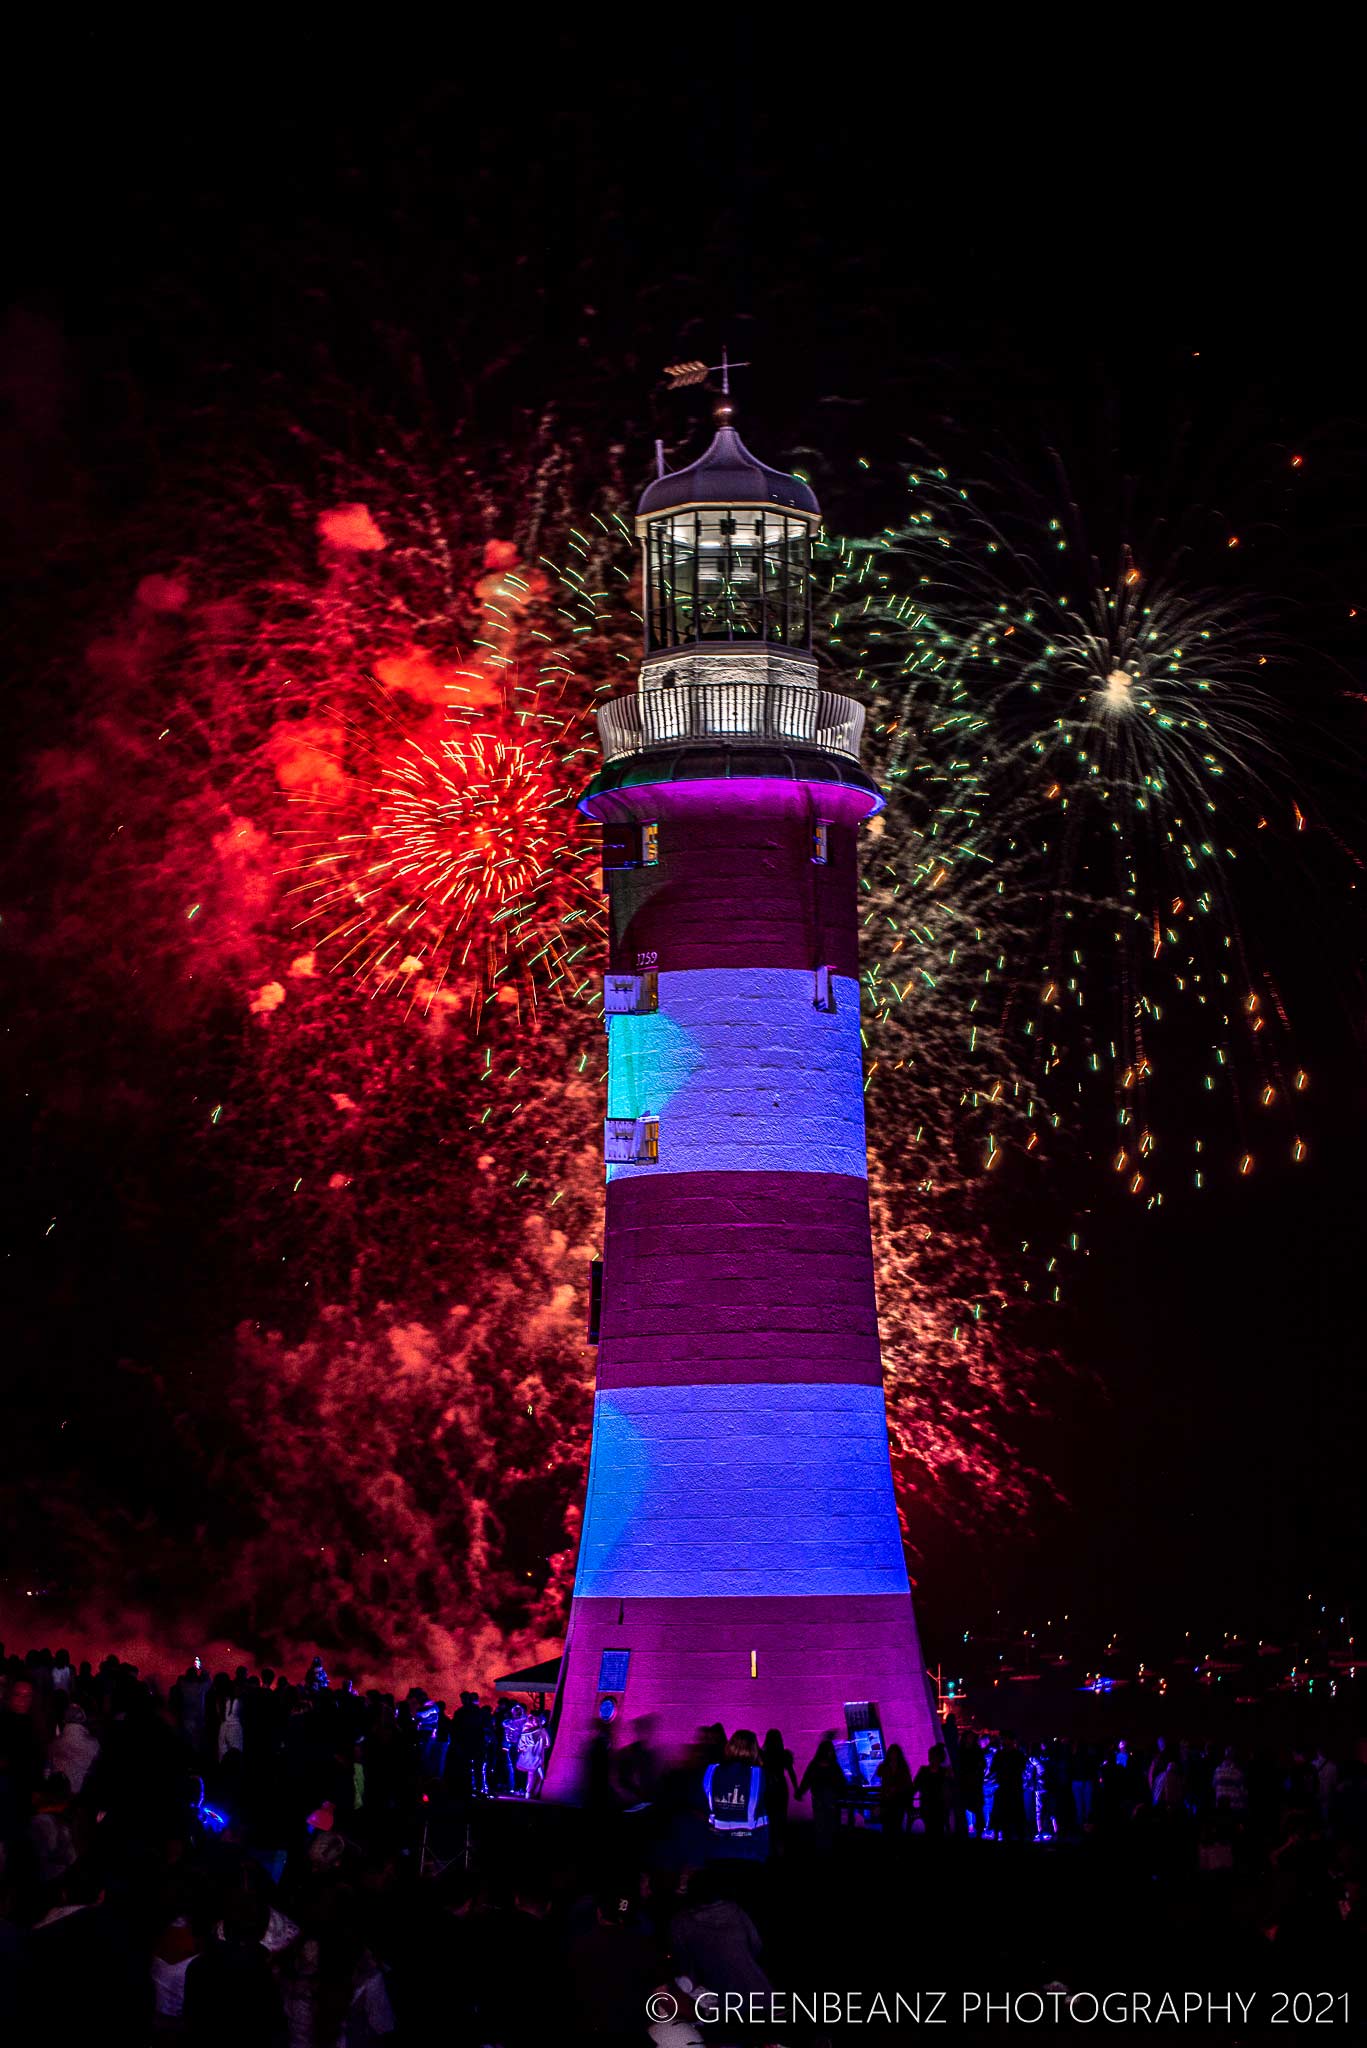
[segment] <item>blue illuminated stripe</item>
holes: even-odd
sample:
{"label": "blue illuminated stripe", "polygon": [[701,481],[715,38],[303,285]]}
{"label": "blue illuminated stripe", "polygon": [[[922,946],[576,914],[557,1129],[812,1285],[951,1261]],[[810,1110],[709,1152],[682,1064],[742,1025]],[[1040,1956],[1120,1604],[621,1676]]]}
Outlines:
{"label": "blue illuminated stripe", "polygon": [[651,1014],[610,1018],[608,1115],[660,1118],[659,1160],[656,1165],[613,1165],[608,1178],[721,1170],[823,1172],[867,1178],[858,984],[850,977],[832,976],[835,1011],[814,1007],[814,974],[802,969],[729,969],[662,971],[658,978],[659,1008]]}
{"label": "blue illuminated stripe", "polygon": [[905,1594],[908,1586],[890,1468],[883,1393],[879,1385],[621,1387],[597,1396],[587,1503],[575,1588],[575,1598]]}

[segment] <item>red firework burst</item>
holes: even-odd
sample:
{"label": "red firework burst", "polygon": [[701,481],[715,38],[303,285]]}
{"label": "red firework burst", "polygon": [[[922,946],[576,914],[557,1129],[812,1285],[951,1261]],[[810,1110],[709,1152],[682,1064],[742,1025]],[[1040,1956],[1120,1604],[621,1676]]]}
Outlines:
{"label": "red firework burst", "polygon": [[359,975],[381,993],[400,987],[426,1008],[441,996],[466,995],[473,1008],[548,992],[568,1001],[588,994],[592,977],[572,971],[589,954],[601,915],[591,846],[574,831],[573,791],[554,746],[531,732],[512,734],[496,726],[454,724],[434,742],[406,733],[388,759],[374,761],[370,779],[347,778],[340,800],[348,813],[361,803],[369,813],[364,823],[309,839],[297,889],[308,904],[299,924],[329,966]]}

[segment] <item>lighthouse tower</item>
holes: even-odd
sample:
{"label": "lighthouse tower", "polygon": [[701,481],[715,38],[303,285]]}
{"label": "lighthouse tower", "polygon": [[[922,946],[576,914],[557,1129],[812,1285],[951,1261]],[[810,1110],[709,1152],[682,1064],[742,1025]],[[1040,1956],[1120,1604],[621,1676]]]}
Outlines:
{"label": "lighthouse tower", "polygon": [[935,1736],[892,1489],[870,1237],[858,983],[857,836],[883,802],[858,760],[863,707],[821,688],[812,649],[811,550],[820,510],[806,482],[760,464],[738,438],[724,404],[716,437],[697,463],[651,482],[637,509],[644,554],[645,652],[637,689],[598,709],[604,764],[580,804],[602,827],[611,938],[604,988],[609,1047],[604,1255],[595,1286],[599,1348],[592,1448],[578,1566],[557,1700],[548,1794],[574,1798],[593,1731],[608,1721],[620,1741],[646,1716],[663,1751],[690,1744],[702,1723],[778,1730],[803,1763],[823,1734],[875,1730],[919,1763]]}

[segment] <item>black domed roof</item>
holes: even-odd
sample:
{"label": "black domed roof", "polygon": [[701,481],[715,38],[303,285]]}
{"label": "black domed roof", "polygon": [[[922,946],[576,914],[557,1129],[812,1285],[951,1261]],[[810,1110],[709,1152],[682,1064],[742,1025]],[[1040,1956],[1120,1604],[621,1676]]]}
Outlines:
{"label": "black domed roof", "polygon": [[748,450],[730,424],[722,424],[704,455],[690,466],[658,478],[647,487],[638,504],[637,517],[652,516],[676,507],[701,503],[772,504],[819,517],[819,507],[810,486],[797,477],[764,466]]}

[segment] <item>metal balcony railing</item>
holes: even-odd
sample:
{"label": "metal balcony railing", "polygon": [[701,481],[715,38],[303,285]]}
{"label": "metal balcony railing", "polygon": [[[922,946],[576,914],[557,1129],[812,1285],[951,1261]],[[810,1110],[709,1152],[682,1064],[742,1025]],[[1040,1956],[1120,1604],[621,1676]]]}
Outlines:
{"label": "metal balcony railing", "polygon": [[595,712],[604,756],[608,762],[650,749],[697,740],[722,745],[755,742],[810,746],[857,761],[865,713],[862,704],[836,693],[767,683],[730,682],[680,685],[634,693],[604,702]]}

